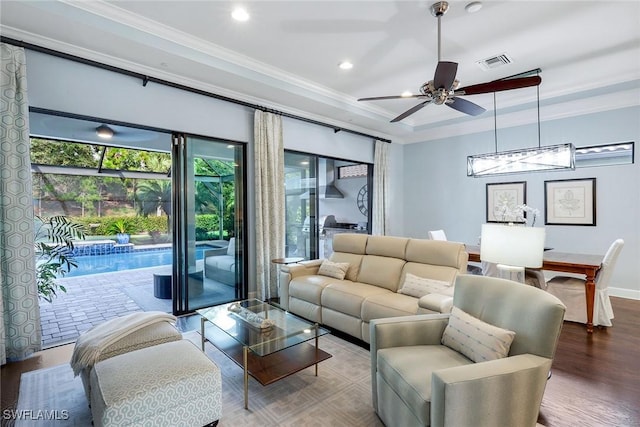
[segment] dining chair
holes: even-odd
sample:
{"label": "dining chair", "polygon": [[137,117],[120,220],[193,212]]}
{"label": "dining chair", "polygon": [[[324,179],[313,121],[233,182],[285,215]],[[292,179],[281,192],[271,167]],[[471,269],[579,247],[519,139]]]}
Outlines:
{"label": "dining chair", "polygon": [[441,230],[434,230],[428,231],[428,235],[429,239],[434,240],[439,240],[446,241],[447,239],[446,235],[444,230],[440,229]]}
{"label": "dining chair", "polygon": [[[605,326],[612,326],[611,320],[614,316],[608,292],[611,277],[619,255],[624,245],[624,239],[617,239],[610,246],[603,259],[602,266],[595,278],[596,293],[594,302],[593,321],[594,326],[598,325]],[[555,276],[546,282],[546,290],[558,298],[565,304],[567,308],[564,319],[570,321],[587,324],[586,312],[585,279],[566,276]]]}

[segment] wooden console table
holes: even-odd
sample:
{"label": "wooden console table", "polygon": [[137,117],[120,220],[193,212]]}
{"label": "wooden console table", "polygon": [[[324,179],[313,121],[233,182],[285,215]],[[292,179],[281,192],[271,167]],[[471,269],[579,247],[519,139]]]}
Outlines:
{"label": "wooden console table", "polygon": [[[595,278],[602,265],[603,255],[597,255],[570,253],[565,253],[551,250],[544,252],[542,269],[552,271],[581,274],[585,275],[586,279],[585,287],[586,295],[587,323],[587,333],[593,333],[593,312],[595,300]],[[466,249],[469,254],[469,261],[474,262],[480,262],[480,247],[475,245],[466,245]]]}

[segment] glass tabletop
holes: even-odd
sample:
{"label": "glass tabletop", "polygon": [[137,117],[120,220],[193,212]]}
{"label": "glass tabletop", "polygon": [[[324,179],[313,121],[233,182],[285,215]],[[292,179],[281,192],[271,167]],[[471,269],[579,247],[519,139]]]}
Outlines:
{"label": "glass tabletop", "polygon": [[196,312],[243,346],[247,346],[251,351],[260,356],[264,356],[304,342],[329,333],[329,331],[283,310],[277,307],[256,299],[249,299],[196,310]]}

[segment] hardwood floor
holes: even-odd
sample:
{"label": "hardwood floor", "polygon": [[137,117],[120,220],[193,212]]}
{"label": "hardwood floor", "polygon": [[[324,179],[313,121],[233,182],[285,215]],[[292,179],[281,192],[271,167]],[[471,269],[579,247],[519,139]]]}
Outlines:
{"label": "hardwood floor", "polygon": [[[583,427],[624,426],[640,426],[640,330],[637,325],[640,312],[640,301],[611,297],[615,314],[614,327],[598,329],[592,334],[587,334],[584,325],[568,322],[564,324],[552,370],[552,375],[547,385],[538,421],[542,425],[549,427],[579,426]],[[73,344],[42,351],[23,361],[10,363],[2,367],[2,410],[16,407],[21,373],[65,363],[70,360]]]}
{"label": "hardwood floor", "polygon": [[571,322],[564,323],[552,369],[552,376],[547,384],[538,422],[546,426],[617,426],[640,426],[640,330],[638,322],[640,311],[640,301],[611,297],[615,315],[612,328],[596,328],[593,334],[586,334],[584,325]]}

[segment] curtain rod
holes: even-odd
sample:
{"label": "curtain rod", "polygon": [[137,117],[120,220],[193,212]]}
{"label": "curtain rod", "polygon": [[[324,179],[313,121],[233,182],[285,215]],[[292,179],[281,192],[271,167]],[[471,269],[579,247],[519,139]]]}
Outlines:
{"label": "curtain rod", "polygon": [[146,87],[147,83],[151,82],[193,93],[236,104],[250,108],[272,113],[297,120],[333,129],[335,133],[342,131],[357,135],[362,136],[389,143],[393,142],[391,140],[364,133],[296,115],[221,95],[162,79],[95,61],[26,42],[14,39],[4,36],[0,36],[0,41],[6,43],[69,60],[91,66],[114,72],[142,80],[142,85]]}

